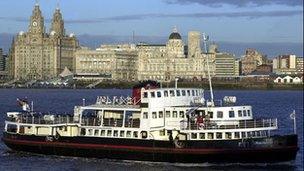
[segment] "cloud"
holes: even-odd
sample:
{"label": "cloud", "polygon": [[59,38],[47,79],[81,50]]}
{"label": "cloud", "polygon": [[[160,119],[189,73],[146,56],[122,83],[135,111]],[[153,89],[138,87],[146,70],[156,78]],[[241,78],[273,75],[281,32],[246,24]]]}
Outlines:
{"label": "cloud", "polygon": [[[109,22],[114,21],[122,21],[141,20],[153,18],[213,18],[218,17],[239,18],[244,18],[244,17],[252,19],[252,18],[273,17],[283,17],[290,16],[303,15],[303,11],[301,10],[296,10],[284,11],[279,10],[275,11],[253,11],[237,12],[207,13],[195,13],[173,14],[156,13],[146,14],[141,14],[127,15],[108,17],[104,18],[86,19],[77,19],[75,20],[71,19],[65,20],[65,23],[70,24],[84,24]],[[0,17],[0,20],[5,20],[19,22],[28,22],[29,20],[25,18],[19,17]],[[47,23],[51,22],[50,18],[45,20]]]}
{"label": "cloud", "polygon": [[216,7],[220,7],[225,4],[230,5],[237,6],[237,7],[256,6],[275,5],[295,6],[303,6],[303,0],[165,0],[163,1],[169,4],[181,4],[183,5],[190,4],[194,3],[207,6]]}

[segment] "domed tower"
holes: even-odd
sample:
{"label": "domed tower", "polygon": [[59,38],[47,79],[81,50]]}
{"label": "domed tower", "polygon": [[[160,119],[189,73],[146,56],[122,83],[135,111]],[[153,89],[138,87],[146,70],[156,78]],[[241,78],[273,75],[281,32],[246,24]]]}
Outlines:
{"label": "domed tower", "polygon": [[62,15],[60,11],[60,9],[61,8],[57,7],[53,15],[53,17],[50,31],[51,35],[56,35],[60,37],[63,37],[65,34],[64,23]]}
{"label": "domed tower", "polygon": [[38,3],[36,3],[30,19],[29,29],[29,33],[37,35],[43,35],[45,31],[44,23],[44,19],[43,17]]}
{"label": "domed tower", "polygon": [[166,47],[167,45],[168,56],[171,57],[184,57],[184,44],[182,40],[181,36],[178,32],[176,28],[177,27],[175,27],[169,37],[169,42],[168,40]]}

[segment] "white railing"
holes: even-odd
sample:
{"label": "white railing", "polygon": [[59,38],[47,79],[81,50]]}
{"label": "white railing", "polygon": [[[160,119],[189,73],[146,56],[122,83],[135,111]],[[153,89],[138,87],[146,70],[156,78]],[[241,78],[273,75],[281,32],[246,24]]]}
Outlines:
{"label": "white railing", "polygon": [[77,123],[79,122],[75,122],[73,116],[63,115],[56,115],[58,116],[52,115],[51,115],[33,116],[27,115],[19,115],[16,117],[8,117],[6,120],[10,122],[14,122],[22,124],[66,124],[73,123]]}
{"label": "white railing", "polygon": [[116,96],[114,96],[111,98],[108,96],[98,96],[96,102],[96,104],[102,105],[100,104],[109,105],[134,105],[139,104],[140,100],[139,98],[138,100],[129,96],[125,97],[121,96],[120,97]]}
{"label": "white railing", "polygon": [[204,130],[223,129],[243,129],[262,128],[277,128],[277,119],[258,119],[256,120],[242,120],[235,122],[237,121],[225,121],[225,123],[224,124],[219,122],[211,121],[206,122],[202,123],[187,122],[187,120],[184,120],[180,122],[180,126],[181,130]]}

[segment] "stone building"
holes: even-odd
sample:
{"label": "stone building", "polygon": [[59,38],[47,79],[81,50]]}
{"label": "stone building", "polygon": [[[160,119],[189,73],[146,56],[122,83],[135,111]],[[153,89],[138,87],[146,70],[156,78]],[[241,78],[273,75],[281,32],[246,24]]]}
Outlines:
{"label": "stone building", "polygon": [[78,78],[91,79],[109,79],[116,80],[133,81],[137,80],[137,64],[138,56],[137,52],[133,46],[123,45],[106,45],[102,46],[96,50],[92,50],[85,48],[77,50],[75,54],[75,66],[74,70]]}
{"label": "stone building", "polygon": [[303,57],[297,57],[296,60],[296,67],[297,73],[303,75]]}
{"label": "stone building", "polygon": [[141,44],[137,45],[138,53],[138,80],[149,80],[168,81],[172,81],[178,78],[185,80],[201,80],[207,77],[207,56],[208,55],[210,67],[211,74],[214,75],[215,68],[214,63],[215,55],[211,53],[207,54],[202,54],[200,45],[201,37],[199,32],[189,32],[188,37],[188,46],[186,46],[182,40],[181,36],[175,28],[171,34],[170,34],[168,42],[164,45],[160,44],[154,45],[145,44]]}
{"label": "stone building", "polygon": [[5,69],[5,58],[4,57],[2,48],[0,48],[0,71],[4,71]]}
{"label": "stone building", "polygon": [[242,74],[245,75],[249,74],[255,70],[256,70],[257,66],[268,63],[267,62],[267,58],[263,55],[254,49],[249,48],[248,50],[247,48],[245,54],[241,59]]}
{"label": "stone building", "polygon": [[239,76],[239,64],[235,57],[235,56],[232,55],[228,53],[216,53],[215,60],[215,73],[216,77],[232,77]]}
{"label": "stone building", "polygon": [[36,80],[47,79],[58,76],[58,74],[62,72],[65,67],[69,68],[71,71],[73,68],[73,60],[74,54],[78,46],[78,42],[75,36],[71,34],[72,35],[67,36],[65,32],[64,26],[64,22],[59,8],[56,8],[51,23],[51,27],[48,34],[44,25],[44,18],[42,15],[40,8],[38,4],[36,4],[33,10],[28,29],[28,32],[20,32],[13,40],[9,55],[10,59],[10,73],[12,77],[16,79],[27,80]]}
{"label": "stone building", "polygon": [[301,74],[301,70],[300,68],[298,73],[297,68],[298,67],[301,65],[297,65],[297,59],[296,55],[279,55],[279,56],[273,59],[273,71],[275,74],[282,75],[292,75]]}

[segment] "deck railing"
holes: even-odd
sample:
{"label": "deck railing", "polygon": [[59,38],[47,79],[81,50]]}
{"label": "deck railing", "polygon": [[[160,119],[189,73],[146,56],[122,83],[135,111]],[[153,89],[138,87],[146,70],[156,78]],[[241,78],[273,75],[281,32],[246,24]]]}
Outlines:
{"label": "deck railing", "polygon": [[129,96],[125,97],[121,96],[120,97],[116,96],[114,96],[111,98],[108,96],[98,96],[96,102],[96,104],[113,105],[134,105],[139,103],[140,102],[140,98],[138,101],[136,98],[133,98]]}
{"label": "deck railing", "polygon": [[27,115],[20,115],[16,117],[8,117],[7,120],[8,121],[20,123],[27,124],[62,124],[73,123],[77,123],[72,116],[66,115],[56,115],[58,116],[52,115],[32,116],[28,115]]}
{"label": "deck railing", "polygon": [[181,130],[204,130],[223,129],[239,129],[258,128],[277,128],[277,119],[258,119],[256,120],[250,120],[230,121],[226,121],[220,122],[212,121],[201,123],[189,123],[185,120],[184,120],[180,122],[180,126]]}

